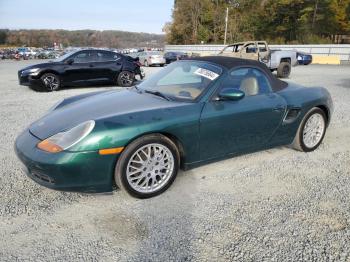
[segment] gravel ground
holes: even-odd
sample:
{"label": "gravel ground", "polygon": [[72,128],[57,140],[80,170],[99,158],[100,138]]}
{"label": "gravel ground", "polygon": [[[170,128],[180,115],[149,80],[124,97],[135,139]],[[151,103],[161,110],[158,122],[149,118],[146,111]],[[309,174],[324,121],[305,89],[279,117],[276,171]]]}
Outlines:
{"label": "gravel ground", "polygon": [[[0,61],[0,114],[1,118],[0,133],[0,260],[5,261],[301,261],[350,261],[350,67],[313,65],[294,68],[290,80],[308,86],[317,85],[326,86],[332,95],[335,107],[334,115],[323,144],[314,152],[306,154],[283,147],[225,160],[180,173],[172,187],[162,195],[148,200],[137,200],[118,190],[110,195],[100,195],[56,192],[37,185],[25,176],[13,151],[13,145],[16,135],[60,99],[78,94],[117,87],[95,87],[73,88],[51,93],[36,93],[26,87],[18,86],[16,71],[34,61]],[[145,68],[148,75],[159,68]]]}

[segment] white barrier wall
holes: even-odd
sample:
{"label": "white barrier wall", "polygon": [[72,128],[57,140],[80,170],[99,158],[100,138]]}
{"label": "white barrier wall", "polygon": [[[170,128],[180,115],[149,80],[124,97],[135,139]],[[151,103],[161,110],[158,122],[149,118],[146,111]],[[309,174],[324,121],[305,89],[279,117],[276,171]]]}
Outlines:
{"label": "white barrier wall", "polygon": [[[328,45],[270,45],[270,48],[274,49],[289,50],[296,50],[305,52],[309,53],[313,55],[322,56],[337,56],[343,61],[350,61],[350,44],[336,45],[332,45],[326,44]],[[216,54],[225,47],[223,45],[165,45],[165,51],[177,51],[199,53],[203,53],[201,52],[207,53]]]}

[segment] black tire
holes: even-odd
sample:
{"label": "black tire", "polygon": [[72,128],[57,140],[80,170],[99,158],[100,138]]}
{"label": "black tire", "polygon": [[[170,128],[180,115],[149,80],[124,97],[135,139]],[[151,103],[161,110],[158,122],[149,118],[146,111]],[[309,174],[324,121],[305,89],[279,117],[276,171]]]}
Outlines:
{"label": "black tire", "polygon": [[[114,174],[115,181],[118,187],[134,197],[142,199],[153,197],[158,195],[162,193],[168,189],[174,181],[177,175],[179,169],[180,161],[180,157],[179,152],[176,146],[173,141],[166,137],[160,134],[149,134],[151,135],[146,135],[139,138],[130,143],[124,150],[118,160],[115,169],[115,176]],[[160,188],[155,191],[149,193],[147,192],[141,192],[136,190],[132,187],[128,181],[127,176],[127,170],[128,164],[131,158],[135,153],[137,151],[143,147],[150,144],[155,144],[153,143],[160,144],[166,147],[170,151],[172,155],[174,160],[173,165],[173,170],[169,176],[169,177]]]}
{"label": "black tire", "polygon": [[50,92],[59,90],[61,86],[61,82],[59,76],[53,73],[45,73],[40,77],[42,84],[42,90],[39,91],[45,91]]}
{"label": "black tire", "polygon": [[[326,132],[327,124],[327,118],[324,111],[319,108],[315,107],[314,107],[306,114],[300,124],[293,142],[291,146],[295,149],[299,151],[306,152],[310,152],[315,150],[322,142]],[[309,120],[311,116],[316,115],[314,114],[318,114],[322,116],[323,121],[324,125],[323,132],[317,144],[311,147],[309,147],[305,144],[304,137],[304,129],[307,122]]]}
{"label": "black tire", "polygon": [[124,87],[128,87],[132,86],[135,80],[135,74],[129,71],[123,71],[121,72],[120,72],[117,78],[117,82],[118,86]]}
{"label": "black tire", "polygon": [[291,72],[291,64],[288,62],[281,62],[278,67],[277,70],[277,76],[280,78],[288,78]]}

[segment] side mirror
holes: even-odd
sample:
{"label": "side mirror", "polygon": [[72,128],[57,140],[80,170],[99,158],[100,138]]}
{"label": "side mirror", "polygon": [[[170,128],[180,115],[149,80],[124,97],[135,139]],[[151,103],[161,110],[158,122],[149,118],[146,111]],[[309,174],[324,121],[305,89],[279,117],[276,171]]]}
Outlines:
{"label": "side mirror", "polygon": [[66,60],[66,63],[70,65],[73,64],[74,60],[73,58],[68,58],[70,59]]}
{"label": "side mirror", "polygon": [[236,101],[241,99],[244,98],[245,94],[244,92],[236,88],[225,88],[220,91],[219,95],[218,95],[220,100],[227,100]]}

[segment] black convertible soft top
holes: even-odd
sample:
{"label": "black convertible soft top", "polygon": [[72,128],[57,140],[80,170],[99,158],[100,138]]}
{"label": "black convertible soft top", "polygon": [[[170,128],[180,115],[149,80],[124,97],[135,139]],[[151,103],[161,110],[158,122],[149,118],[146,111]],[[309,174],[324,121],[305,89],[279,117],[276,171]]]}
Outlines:
{"label": "black convertible soft top", "polygon": [[247,59],[236,58],[232,57],[218,56],[204,56],[202,57],[193,57],[185,59],[187,60],[193,60],[209,62],[219,65],[229,70],[235,67],[240,67],[245,66],[252,67],[256,67],[258,68],[265,73],[270,80],[272,87],[273,91],[279,91],[283,89],[289,85],[285,82],[279,79],[273,75],[268,67],[263,63],[258,61]]}

